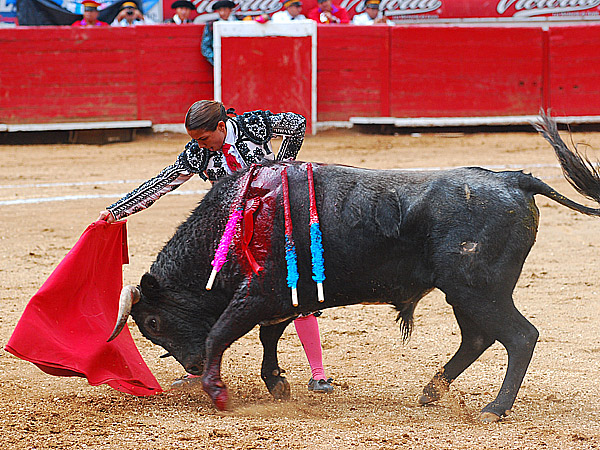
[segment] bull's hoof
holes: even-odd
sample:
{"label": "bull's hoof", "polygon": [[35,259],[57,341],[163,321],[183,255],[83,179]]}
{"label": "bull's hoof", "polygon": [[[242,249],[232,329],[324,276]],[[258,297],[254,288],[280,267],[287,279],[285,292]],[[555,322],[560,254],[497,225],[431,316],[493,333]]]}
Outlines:
{"label": "bull's hoof", "polygon": [[228,392],[226,387],[224,383],[220,380],[214,383],[210,383],[203,381],[203,389],[210,397],[213,403],[218,410],[223,411],[228,408]]}
{"label": "bull's hoof", "polygon": [[289,384],[286,378],[280,377],[276,382],[269,387],[269,391],[274,398],[280,400],[288,400],[291,395],[291,389]]}
{"label": "bull's hoof", "polygon": [[421,405],[425,405],[437,401],[435,400],[439,400],[440,397],[436,398],[433,398],[426,394],[422,394],[418,399],[418,403]]}
{"label": "bull's hoof", "polygon": [[423,390],[423,394],[419,397],[418,402],[421,405],[425,405],[436,401],[442,398],[442,397],[449,389],[449,385],[444,379],[437,375],[428,383]]}
{"label": "bull's hoof", "polygon": [[492,402],[482,409],[479,418],[480,422],[485,423],[493,423],[498,422],[510,414],[511,414],[511,410],[504,405],[504,406],[496,402]]}
{"label": "bull's hoof", "polygon": [[219,395],[214,398],[213,397],[213,402],[216,408],[220,411],[224,411],[228,409],[228,394],[227,390],[223,390]]}
{"label": "bull's hoof", "polygon": [[501,420],[502,417],[497,415],[497,414],[489,412],[482,412],[479,417],[479,421],[483,423],[495,423]]}

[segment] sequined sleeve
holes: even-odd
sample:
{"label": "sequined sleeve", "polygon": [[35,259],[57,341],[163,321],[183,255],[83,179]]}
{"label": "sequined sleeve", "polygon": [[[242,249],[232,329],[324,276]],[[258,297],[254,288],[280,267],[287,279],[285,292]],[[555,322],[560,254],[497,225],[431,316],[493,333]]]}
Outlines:
{"label": "sequined sleeve", "polygon": [[113,215],[118,220],[145,209],[149,207],[157,200],[164,195],[176,189],[182,184],[191,178],[195,174],[199,174],[203,179],[207,179],[203,173],[208,163],[208,150],[199,148],[196,141],[192,141],[186,145],[186,149],[179,155],[175,163],[165,168],[156,176],[141,185],[107,208]]}
{"label": "sequined sleeve", "polygon": [[295,113],[288,112],[286,113],[272,114],[269,117],[274,135],[284,136],[276,159],[278,160],[295,159],[303,143],[306,129],[306,117]]}

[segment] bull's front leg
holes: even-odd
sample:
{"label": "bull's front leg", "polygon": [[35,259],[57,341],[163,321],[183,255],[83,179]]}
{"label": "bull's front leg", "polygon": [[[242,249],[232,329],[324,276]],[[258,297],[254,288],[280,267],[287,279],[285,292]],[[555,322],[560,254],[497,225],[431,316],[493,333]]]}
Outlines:
{"label": "bull's front leg", "polygon": [[280,368],[278,363],[277,348],[278,342],[286,327],[291,323],[292,319],[275,325],[267,326],[261,326],[260,331],[260,339],[263,346],[263,358],[261,370],[261,376],[272,396],[276,399],[289,399],[291,390],[288,381],[281,375],[284,371]]}
{"label": "bull's front leg", "polygon": [[234,299],[221,315],[211,330],[206,340],[206,357],[202,379],[203,390],[209,395],[217,409],[226,410],[228,403],[228,395],[227,388],[221,378],[220,370],[223,353],[231,344],[251,330],[258,323],[260,300],[253,297],[246,297],[239,299]]}

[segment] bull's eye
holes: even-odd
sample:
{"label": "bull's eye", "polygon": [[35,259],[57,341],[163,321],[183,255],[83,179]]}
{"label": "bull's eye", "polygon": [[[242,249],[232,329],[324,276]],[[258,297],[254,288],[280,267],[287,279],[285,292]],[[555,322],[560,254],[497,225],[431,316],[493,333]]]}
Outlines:
{"label": "bull's eye", "polygon": [[152,316],[147,318],[146,318],[145,322],[146,328],[152,331],[153,332],[158,332],[159,328],[159,323],[157,318]]}

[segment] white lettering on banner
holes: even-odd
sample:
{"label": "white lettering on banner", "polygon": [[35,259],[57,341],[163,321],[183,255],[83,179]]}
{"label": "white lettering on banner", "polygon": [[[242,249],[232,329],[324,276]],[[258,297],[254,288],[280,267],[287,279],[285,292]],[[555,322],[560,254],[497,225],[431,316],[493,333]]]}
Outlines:
{"label": "white lettering on banner", "polygon": [[[271,14],[281,9],[281,2],[278,0],[241,0],[238,2],[239,8],[235,9],[250,15],[264,13]],[[200,14],[213,12],[212,6],[217,0],[202,0],[193,2],[196,7],[197,12]]]}
{"label": "white lettering on banner", "polygon": [[357,7],[355,9],[357,13],[364,11],[364,0],[343,0],[340,2],[340,6],[344,8],[348,11],[350,11],[353,7]]}
{"label": "white lettering on banner", "polygon": [[497,13],[504,14],[514,4],[515,12],[512,17],[530,17],[547,14],[562,13],[581,11],[594,8],[600,5],[600,0],[500,0],[497,5]]}
{"label": "white lettering on banner", "polygon": [[[380,4],[380,10],[384,12],[386,16],[399,15],[404,15],[421,14],[437,10],[442,6],[442,0],[382,0]],[[343,1],[339,4],[346,9],[349,10],[356,5],[356,11],[361,13],[364,9],[363,0],[341,0]]]}

